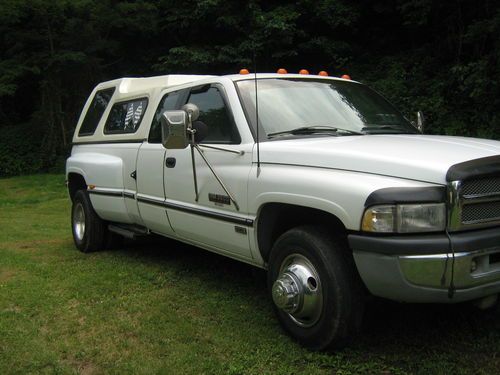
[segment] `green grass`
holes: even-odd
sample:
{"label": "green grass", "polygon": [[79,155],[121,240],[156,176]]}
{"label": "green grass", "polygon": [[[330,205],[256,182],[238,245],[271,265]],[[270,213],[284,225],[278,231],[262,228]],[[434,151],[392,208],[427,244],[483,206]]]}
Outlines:
{"label": "green grass", "polygon": [[498,310],[480,312],[468,306],[407,305],[376,301],[369,303],[362,334],[351,347],[337,353],[312,353],[302,348],[284,334],[274,317],[266,292],[254,279],[251,267],[174,241],[147,241],[126,244],[118,250],[89,254],[81,254],[73,246],[69,223],[70,204],[65,189],[63,175],[38,175],[0,180],[0,374],[56,373],[69,374],[129,373],[150,374],[318,374],[500,374],[500,314]]}

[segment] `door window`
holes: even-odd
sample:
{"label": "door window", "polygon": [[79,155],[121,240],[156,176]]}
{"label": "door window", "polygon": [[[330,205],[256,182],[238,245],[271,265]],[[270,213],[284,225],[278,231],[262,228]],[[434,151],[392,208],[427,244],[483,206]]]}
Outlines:
{"label": "door window", "polygon": [[207,89],[201,89],[204,91],[199,91],[195,89],[191,91],[188,102],[198,106],[200,113],[198,120],[204,122],[207,126],[208,130],[208,134],[202,143],[225,143],[234,144],[242,142],[233,120],[230,116],[222,96],[220,92],[217,88],[212,86]]}

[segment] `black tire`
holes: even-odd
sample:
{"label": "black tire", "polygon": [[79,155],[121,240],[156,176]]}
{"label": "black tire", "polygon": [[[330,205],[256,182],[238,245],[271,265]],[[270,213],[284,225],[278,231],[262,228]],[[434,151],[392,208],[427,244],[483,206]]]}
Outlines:
{"label": "black tire", "polygon": [[[276,295],[283,296],[282,289],[275,289],[275,296],[273,299],[273,287],[276,280],[288,270],[295,269],[292,265],[301,265],[311,272],[312,276],[307,278],[307,284],[301,277],[292,279],[296,281],[302,280],[303,290],[309,289],[307,293],[309,299],[307,303],[297,303],[292,306],[314,306],[307,311],[289,312],[277,306],[276,301],[273,305],[279,321],[285,330],[304,346],[312,350],[338,349],[345,346],[359,331],[362,320],[364,308],[364,290],[353,261],[352,254],[349,250],[344,236],[340,235],[335,236],[324,228],[309,226],[305,226],[292,229],[281,235],[275,243],[270,255],[268,277],[268,286],[273,302]],[[301,283],[290,282],[292,286]],[[315,295],[310,293],[314,290]]]}
{"label": "black tire", "polygon": [[85,253],[97,251],[105,248],[106,242],[108,239],[108,235],[107,224],[98,216],[93,208],[87,191],[79,190],[75,194],[72,205],[71,224],[73,237],[75,245],[79,250]]}

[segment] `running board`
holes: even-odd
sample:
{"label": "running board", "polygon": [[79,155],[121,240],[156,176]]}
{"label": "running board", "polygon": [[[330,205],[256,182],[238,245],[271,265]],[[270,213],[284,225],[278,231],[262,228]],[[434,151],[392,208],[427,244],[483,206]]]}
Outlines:
{"label": "running board", "polygon": [[129,239],[137,239],[138,237],[142,237],[147,235],[149,234],[149,230],[147,228],[136,226],[109,224],[108,227],[109,231],[110,231],[117,234]]}

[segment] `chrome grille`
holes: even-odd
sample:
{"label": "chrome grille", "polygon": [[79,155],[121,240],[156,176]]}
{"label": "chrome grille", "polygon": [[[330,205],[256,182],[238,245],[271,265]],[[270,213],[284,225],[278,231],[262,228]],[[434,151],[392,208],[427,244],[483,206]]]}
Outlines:
{"label": "chrome grille", "polygon": [[464,181],[453,181],[448,184],[449,210],[448,227],[450,231],[455,231],[484,228],[493,226],[500,225],[500,175],[496,174],[484,177],[468,179]]}
{"label": "chrome grille", "polygon": [[500,177],[491,177],[489,178],[485,178],[473,180],[465,181],[462,186],[461,191],[462,196],[466,197],[472,197],[480,195],[491,195],[500,194]]}
{"label": "chrome grille", "polygon": [[500,201],[497,202],[489,203],[468,204],[463,206],[462,213],[462,224],[468,224],[479,223],[500,220]]}

